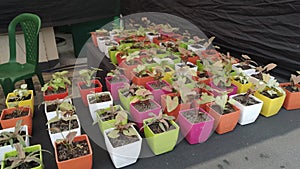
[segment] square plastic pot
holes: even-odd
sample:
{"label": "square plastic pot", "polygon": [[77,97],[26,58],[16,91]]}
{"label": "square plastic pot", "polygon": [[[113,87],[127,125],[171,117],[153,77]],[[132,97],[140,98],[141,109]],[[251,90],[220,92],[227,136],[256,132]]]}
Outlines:
{"label": "square plastic pot", "polygon": [[142,65],[142,62],[138,60],[135,60],[136,63],[132,65],[128,65],[126,61],[123,61],[122,64],[121,62],[119,66],[122,68],[123,68],[125,77],[130,80],[132,79],[132,73],[133,69],[137,67],[138,65]]}
{"label": "square plastic pot", "polygon": [[164,113],[170,116],[176,117],[174,118],[177,119],[179,112],[187,109],[190,109],[191,105],[191,103],[182,103],[178,104],[178,106],[173,111],[169,112],[168,113],[167,108],[166,97],[168,96],[175,97],[175,96],[179,97],[179,94],[177,93],[168,93],[170,94],[161,95],[161,106]]}
{"label": "square plastic pot", "polygon": [[[113,99],[110,92],[99,92],[101,93],[90,94],[87,95],[88,105],[91,117],[92,117],[93,121],[97,121],[95,120],[97,119],[95,111],[99,109],[102,109],[110,107],[110,105],[113,105]],[[90,97],[94,97],[95,94],[98,96],[100,96],[104,94],[106,95],[107,94],[110,96],[110,100],[105,102],[97,103],[95,103],[91,104],[89,99]]]}
{"label": "square plastic pot", "polygon": [[151,121],[151,118],[148,118],[143,121],[144,126],[145,124],[144,130],[145,136],[148,144],[150,148],[155,155],[159,155],[164,153],[169,152],[173,150],[177,142],[180,127],[173,121],[170,121],[171,123],[175,128],[176,129],[169,130],[165,132],[157,134],[154,134],[150,127],[146,125],[146,121],[147,122]]}
{"label": "square plastic pot", "polygon": [[[242,72],[247,75],[250,75],[255,73],[256,71],[255,67],[251,65],[248,65],[252,68],[244,70],[242,68]],[[232,69],[238,72],[239,74],[240,72],[239,71],[240,69],[236,66],[238,66],[242,65],[239,63],[234,64],[232,65]]]}
{"label": "square plastic pot", "polygon": [[[65,90],[66,88],[65,92],[54,94],[46,95],[44,91],[43,94],[44,101],[49,101],[59,99],[63,99],[68,96],[68,87],[66,84]],[[50,88],[49,86],[47,90],[52,90],[51,86]]]}
{"label": "square plastic pot", "polygon": [[234,76],[232,79],[232,84],[234,84],[237,88],[237,93],[244,93],[248,91],[248,89],[252,87],[252,84],[249,80],[248,83],[244,84],[243,84],[238,81],[234,79]]}
{"label": "square plastic pot", "polygon": [[240,109],[240,117],[238,122],[240,125],[244,125],[249,124],[255,122],[259,115],[263,105],[263,102],[254,96],[252,95],[249,96],[260,103],[258,103],[253,105],[247,106],[244,105],[232,98],[241,94],[237,94],[235,95],[230,96],[230,103],[234,105]]}
{"label": "square plastic pot", "polygon": [[191,109],[185,110],[180,111],[178,116],[177,121],[179,123],[180,129],[182,133],[185,138],[189,143],[190,144],[196,144],[204,142],[209,138],[213,130],[214,120],[214,118],[201,108],[198,109],[197,113],[200,111],[206,114],[209,118],[209,120],[200,122],[198,123],[191,123],[183,114],[184,112],[191,111],[195,111],[195,108]]}
{"label": "square plastic pot", "polygon": [[[46,117],[47,121],[48,121],[56,116],[56,111],[52,111],[48,112],[47,110],[47,106],[49,105],[51,101],[47,102],[45,102],[44,106],[44,110]],[[72,104],[72,102],[71,98],[67,98],[69,99],[61,99],[58,101],[59,103],[64,102],[70,102],[68,103]]]}
{"label": "square plastic pot", "polygon": [[107,135],[110,131],[114,129],[115,128],[111,128],[104,131],[105,132],[104,137],[107,150],[113,163],[116,168],[120,168],[123,167],[136,163],[140,153],[142,144],[142,139],[141,137],[135,129],[137,136],[139,139],[138,141],[125,145],[118,147],[113,147]]}
{"label": "square plastic pot", "polygon": [[[152,82],[147,82],[146,85],[146,89],[147,89],[152,92],[154,99],[158,104],[161,104],[161,95],[167,94],[172,92],[170,92],[162,89],[156,89],[152,88],[152,86],[151,85],[155,83],[157,83],[157,81],[150,81]],[[169,86],[171,89],[172,87],[169,83],[164,80],[161,81],[167,85],[165,86]]]}
{"label": "square plastic pot", "polygon": [[123,87],[124,83],[128,83],[129,85],[130,81],[123,75],[120,75],[120,79],[122,79],[122,81],[118,82],[111,83],[110,81],[112,78],[112,76],[105,77],[106,85],[107,88],[110,92],[113,98],[113,100],[119,100],[118,89],[121,87]]}
{"label": "square plastic pot", "polygon": [[143,86],[145,87],[147,82],[150,82],[155,80],[154,77],[150,76],[141,77],[137,77],[133,71],[132,73],[132,83],[137,84],[135,85]]}
{"label": "square plastic pot", "polygon": [[[299,103],[300,97],[300,92],[290,92],[289,90],[285,89],[286,86],[290,86],[290,83],[288,82],[286,83],[281,83],[280,86],[282,87],[286,94],[286,97],[284,101],[283,106],[286,110],[290,110],[299,109],[300,107],[300,101]],[[295,85],[299,88],[300,88],[300,85],[298,84]]]}
{"label": "square plastic pot", "polygon": [[79,90],[81,97],[82,100],[85,106],[88,106],[87,97],[87,95],[93,93],[97,93],[102,92],[102,85],[100,81],[96,79],[95,80],[91,80],[91,84],[98,85],[98,87],[95,87],[86,89],[82,89],[81,86],[85,84],[86,84],[86,83],[82,81],[77,83],[77,86]]}
{"label": "square plastic pot", "polygon": [[121,90],[122,92],[122,88],[118,88],[120,89],[118,91],[121,104],[124,109],[130,112],[130,103],[133,98],[134,97],[130,96],[125,97],[122,93]]}
{"label": "square plastic pot", "polygon": [[19,101],[18,103],[16,102],[8,102],[8,100],[10,97],[14,97],[17,96],[13,93],[10,93],[7,95],[5,103],[6,103],[7,108],[11,108],[15,106],[16,105],[18,105],[20,107],[30,107],[32,114],[33,116],[34,112],[34,97],[33,90],[29,90],[31,96],[30,99],[26,100]]}

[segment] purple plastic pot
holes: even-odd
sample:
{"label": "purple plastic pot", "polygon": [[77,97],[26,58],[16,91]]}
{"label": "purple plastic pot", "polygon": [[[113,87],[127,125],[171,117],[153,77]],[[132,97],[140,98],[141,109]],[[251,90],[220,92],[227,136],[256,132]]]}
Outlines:
{"label": "purple plastic pot", "polygon": [[[154,96],[154,100],[159,104],[161,104],[161,95],[167,94],[172,92],[170,92],[162,89],[156,89],[152,88],[151,84],[158,82],[156,81],[150,81],[152,82],[147,82],[146,85],[146,89],[147,89],[152,92],[153,96]],[[172,87],[169,83],[164,80],[162,80],[163,82],[164,83],[170,87],[171,89]]]}

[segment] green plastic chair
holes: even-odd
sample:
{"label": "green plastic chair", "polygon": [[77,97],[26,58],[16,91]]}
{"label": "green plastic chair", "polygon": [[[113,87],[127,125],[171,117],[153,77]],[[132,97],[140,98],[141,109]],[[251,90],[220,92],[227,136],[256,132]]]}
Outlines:
{"label": "green plastic chair", "polygon": [[[34,90],[34,84],[33,86],[32,76],[37,75],[42,87],[44,85],[44,81],[41,72],[38,67],[39,59],[39,32],[41,25],[41,21],[38,15],[28,13],[24,13],[15,17],[10,23],[8,27],[9,40],[10,54],[10,58],[8,63],[0,64],[0,83],[2,87],[5,96],[14,90],[14,85],[17,81],[24,80],[27,84],[29,89]],[[16,61],[16,28],[19,23],[23,32],[25,41],[26,57],[26,64],[21,64]]]}

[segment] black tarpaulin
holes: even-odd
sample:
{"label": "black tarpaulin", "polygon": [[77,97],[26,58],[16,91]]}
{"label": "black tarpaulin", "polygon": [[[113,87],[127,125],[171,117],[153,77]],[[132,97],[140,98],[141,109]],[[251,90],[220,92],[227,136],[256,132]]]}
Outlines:
{"label": "black tarpaulin", "polygon": [[277,63],[278,67],[273,72],[277,73],[288,80],[290,73],[300,69],[300,25],[299,21],[300,15],[300,1],[294,0],[255,0],[247,1],[233,0],[229,1],[215,0],[198,1],[196,0],[174,0],[176,1],[160,0],[141,1],[135,0],[121,0],[121,10],[124,15],[140,12],[162,12],[172,14],[186,19],[193,23],[203,31],[208,36],[216,36],[214,44],[220,46],[223,51],[229,51],[238,56],[242,54],[247,54],[256,61],[262,64],[266,64],[272,62]]}

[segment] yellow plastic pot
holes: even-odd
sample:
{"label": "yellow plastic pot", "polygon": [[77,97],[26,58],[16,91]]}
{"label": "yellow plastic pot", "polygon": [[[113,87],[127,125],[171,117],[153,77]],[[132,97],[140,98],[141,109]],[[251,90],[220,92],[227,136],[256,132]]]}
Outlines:
{"label": "yellow plastic pot", "polygon": [[238,87],[237,93],[245,93],[249,90],[248,89],[252,87],[252,83],[250,82],[246,83],[248,84],[243,84],[238,81],[235,80],[233,76],[232,80],[232,84],[233,84]]}
{"label": "yellow plastic pot", "polygon": [[[33,116],[34,112],[34,97],[33,90],[29,90],[30,94],[31,94],[31,98],[27,100],[25,100],[19,101],[18,106],[21,107],[29,107],[31,110]],[[10,97],[14,97],[17,96],[13,93],[9,93],[7,96],[6,100],[5,103],[6,101],[6,106],[9,108],[16,107],[14,106],[18,103],[14,102],[8,102],[8,100]]]}
{"label": "yellow plastic pot", "polygon": [[278,113],[284,102],[286,95],[278,92],[281,96],[273,99],[271,99],[257,91],[253,95],[262,101],[263,101],[263,105],[260,114],[266,117],[269,117],[274,115]]}

